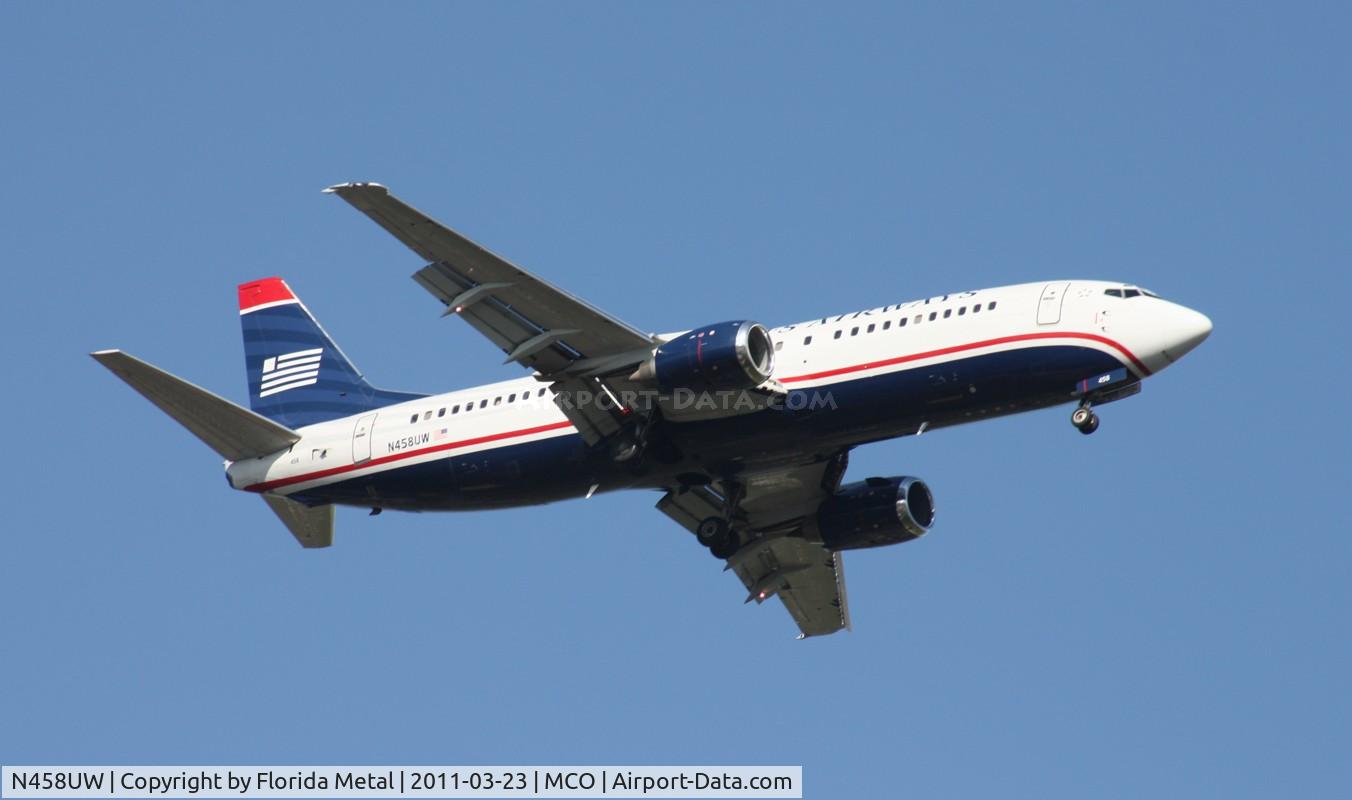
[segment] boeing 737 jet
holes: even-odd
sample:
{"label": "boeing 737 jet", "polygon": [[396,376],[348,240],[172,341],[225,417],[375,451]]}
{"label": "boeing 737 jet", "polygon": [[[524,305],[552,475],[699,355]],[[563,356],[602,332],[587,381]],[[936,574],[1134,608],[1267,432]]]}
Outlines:
{"label": "boeing 737 jet", "polygon": [[511,508],[633,488],[661,492],[656,508],[686,530],[745,585],[747,603],[779,597],[805,637],[850,628],[842,552],[907,542],[925,535],[935,522],[935,501],[924,480],[898,475],[844,483],[849,451],[859,445],[1061,404],[1074,404],[1071,423],[1085,435],[1098,429],[1097,407],[1138,393],[1143,380],[1169,366],[1206,339],[1213,327],[1208,317],[1136,286],[1113,282],[1059,279],[944,295],[770,328],[750,320],[710,322],[678,333],[647,334],[527,272],[405,204],[377,183],[349,183],[328,188],[413,250],[426,264],[412,276],[434,298],[503,351],[506,361],[530,371],[526,377],[437,395],[390,391],[370,385],[282,278],[263,278],[237,287],[251,409],[244,408],[115,349],[92,356],[221,455],[231,487],[259,495],[305,548],[332,544],[335,506],[418,511]]}

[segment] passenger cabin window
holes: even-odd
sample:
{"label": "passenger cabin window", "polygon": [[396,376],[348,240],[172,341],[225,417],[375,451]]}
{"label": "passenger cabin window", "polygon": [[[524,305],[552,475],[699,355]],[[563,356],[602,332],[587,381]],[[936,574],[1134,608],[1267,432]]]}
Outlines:
{"label": "passenger cabin window", "polygon": [[898,323],[898,327],[905,327],[908,322],[908,317],[902,317]]}
{"label": "passenger cabin window", "polygon": [[875,330],[875,324],[869,324],[867,327],[866,332],[869,333],[873,333]]}
{"label": "passenger cabin window", "polygon": [[834,334],[834,339],[838,339],[841,338],[843,332],[841,330],[837,330]]}
{"label": "passenger cabin window", "polygon": [[891,322],[892,321],[888,320],[883,323],[882,328],[884,330],[889,330],[891,326]]}
{"label": "passenger cabin window", "polygon": [[929,317],[929,321],[935,321],[937,317],[937,312],[930,312]]}
{"label": "passenger cabin window", "polygon": [[430,420],[433,412],[429,410],[424,413],[423,418],[424,421]]}
{"label": "passenger cabin window", "polygon": [[810,345],[812,341],[813,336],[806,336],[803,342],[804,346]]}
{"label": "passenger cabin window", "polygon": [[857,326],[852,328],[850,336],[855,336],[859,333],[859,329]]}
{"label": "passenger cabin window", "polygon": [[452,407],[452,412],[451,410],[452,415],[458,414],[460,410],[460,405],[457,404]]}
{"label": "passenger cabin window", "polygon": [[967,308],[968,307],[964,306],[958,309],[958,315],[961,316],[965,315]]}
{"label": "passenger cabin window", "polygon": [[943,313],[943,318],[947,319],[951,317],[952,313],[952,308],[949,309],[945,309]]}
{"label": "passenger cabin window", "polygon": [[782,349],[783,343],[782,339],[775,341],[774,349],[777,353]]}
{"label": "passenger cabin window", "polygon": [[538,392],[538,396],[541,397],[545,396],[546,389],[544,388],[540,388]]}
{"label": "passenger cabin window", "polygon": [[500,405],[502,401],[502,396],[498,396],[494,398],[494,406]]}
{"label": "passenger cabin window", "polygon": [[488,404],[488,399],[486,398],[479,402],[479,408],[482,409],[486,408]]}
{"label": "passenger cabin window", "polygon": [[443,407],[439,409],[437,414],[438,418],[443,417],[444,417],[446,413],[446,409],[447,408]]}
{"label": "passenger cabin window", "polygon": [[996,301],[992,301],[987,304],[987,310],[994,310],[996,307]]}
{"label": "passenger cabin window", "polygon": [[982,310],[980,309],[982,308],[980,304],[977,304],[972,307],[972,313],[978,313]]}
{"label": "passenger cabin window", "polygon": [[416,413],[414,413],[411,418],[411,420],[410,424],[416,423],[418,420],[419,415]]}
{"label": "passenger cabin window", "polygon": [[510,403],[515,402],[516,397],[516,393],[511,393],[508,398],[508,402]]}

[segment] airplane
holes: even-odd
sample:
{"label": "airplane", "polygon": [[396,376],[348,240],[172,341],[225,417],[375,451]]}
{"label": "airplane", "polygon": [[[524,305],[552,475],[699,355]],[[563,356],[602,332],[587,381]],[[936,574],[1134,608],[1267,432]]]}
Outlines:
{"label": "airplane", "polygon": [[1098,407],[1139,393],[1142,380],[1170,366],[1208,337],[1213,325],[1206,316],[1132,284],[1062,279],[947,294],[769,328],[752,320],[720,321],[673,333],[648,334],[557,288],[424,215],[375,183],[344,183],[325,189],[364,213],[426,262],[412,277],[445,308],[485,336],[529,376],[440,394],[389,391],[370,384],[281,277],[258,279],[237,287],[251,408],[246,409],[116,349],[90,355],[222,456],[230,487],[259,495],[304,548],[332,544],[335,506],[414,511],[492,509],[541,504],[624,489],[661,491],[656,508],[693,534],[745,586],[747,603],[779,597],[804,638],[851,629],[842,552],[913,541],[935,525],[934,495],[922,479],[902,475],[843,482],[850,450],[860,445],[1063,404],[1073,404],[1072,425],[1086,435],[1099,428]]}

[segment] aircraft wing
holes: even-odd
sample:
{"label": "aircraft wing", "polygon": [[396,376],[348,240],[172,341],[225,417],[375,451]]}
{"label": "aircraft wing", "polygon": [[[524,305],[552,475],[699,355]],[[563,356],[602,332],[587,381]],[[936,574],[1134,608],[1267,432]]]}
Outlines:
{"label": "aircraft wing", "polygon": [[415,280],[447,306],[447,314],[457,313],[504,351],[508,358],[550,376],[564,370],[580,358],[601,359],[640,351],[645,358],[655,343],[649,336],[505,260],[391,195],[385,187],[375,183],[349,183],[326,188],[354,206],[431,264],[416,272]]}
{"label": "aircraft wing", "polygon": [[[744,602],[760,603],[777,595],[798,626],[802,637],[830,634],[850,626],[842,553],[832,553],[818,543],[802,537],[803,526],[838,484],[844,469],[844,454],[828,461],[752,473],[740,477],[746,487],[737,518],[747,529],[750,540],[728,560],[725,570],[734,572],[749,592]],[[723,500],[713,489],[695,486],[681,491],[673,488],[656,507],[693,533],[701,520],[722,514]]]}
{"label": "aircraft wing", "polygon": [[459,315],[505,353],[507,363],[516,362],[539,373],[565,401],[559,405],[590,445],[620,430],[623,420],[616,403],[600,404],[578,401],[579,396],[598,396],[609,390],[604,375],[624,376],[649,355],[656,343],[651,337],[503,259],[391,195],[383,185],[372,183],[349,183],[326,188],[358,209],[430,263],[414,274],[414,279],[447,307],[444,315]]}

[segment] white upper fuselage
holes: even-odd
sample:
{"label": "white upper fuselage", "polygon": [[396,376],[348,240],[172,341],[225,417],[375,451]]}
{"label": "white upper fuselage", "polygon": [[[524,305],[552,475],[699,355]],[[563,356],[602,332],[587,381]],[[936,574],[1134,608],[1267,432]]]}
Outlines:
{"label": "white upper fuselage", "polygon": [[[773,378],[790,389],[813,388],[993,352],[1061,344],[1092,348],[1110,355],[1136,378],[1144,378],[1168,366],[1206,338],[1212,325],[1204,315],[1117,282],[1061,280],[1017,285],[952,294],[771,328],[776,350]],[[288,451],[229,465],[230,482],[236,488],[289,494],[360,475],[493,448],[572,434],[576,431],[554,403],[546,384],[530,376],[441,394],[299,429],[303,438]]]}

